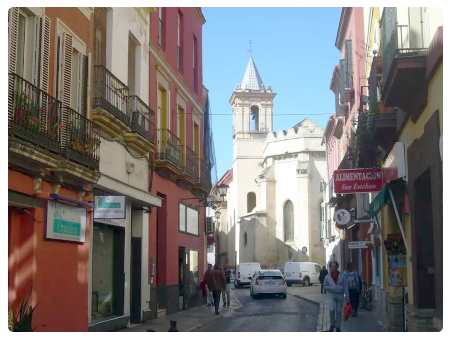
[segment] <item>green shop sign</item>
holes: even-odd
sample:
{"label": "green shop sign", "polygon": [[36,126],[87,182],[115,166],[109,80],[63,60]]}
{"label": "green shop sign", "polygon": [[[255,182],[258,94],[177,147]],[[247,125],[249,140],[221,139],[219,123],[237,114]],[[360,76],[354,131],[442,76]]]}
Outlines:
{"label": "green shop sign", "polygon": [[125,211],[126,201],[125,196],[95,196],[94,219],[125,219]]}
{"label": "green shop sign", "polygon": [[46,238],[51,239],[55,239],[79,242],[85,243],[86,217],[86,209],[67,205],[54,201],[49,201],[47,211],[47,225]]}

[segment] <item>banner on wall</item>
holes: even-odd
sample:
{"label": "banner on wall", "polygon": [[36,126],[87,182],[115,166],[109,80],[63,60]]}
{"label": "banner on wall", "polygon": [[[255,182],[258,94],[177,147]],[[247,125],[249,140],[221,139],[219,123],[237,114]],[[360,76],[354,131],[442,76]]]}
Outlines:
{"label": "banner on wall", "polygon": [[125,196],[95,196],[94,215],[94,219],[125,219],[126,215],[125,214],[126,203],[125,205],[126,200]]}
{"label": "banner on wall", "polygon": [[46,236],[47,239],[54,239],[84,243],[85,242],[86,220],[86,209],[78,207],[71,206],[54,201],[48,201],[47,211]]}

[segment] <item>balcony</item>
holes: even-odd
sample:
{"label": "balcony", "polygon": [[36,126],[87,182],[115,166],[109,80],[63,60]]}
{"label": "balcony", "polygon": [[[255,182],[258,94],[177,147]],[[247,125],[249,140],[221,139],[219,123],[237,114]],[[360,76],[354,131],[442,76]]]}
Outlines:
{"label": "balcony", "polygon": [[94,81],[93,108],[91,115],[93,121],[103,128],[106,132],[112,136],[116,136],[122,134],[123,131],[127,132],[131,132],[131,117],[128,113],[128,105],[129,91],[128,87],[124,84],[108,70],[102,65],[96,65],[94,68]]}
{"label": "balcony", "polygon": [[154,115],[153,111],[137,96],[135,95],[127,97],[127,115],[131,117],[130,124],[130,132],[125,132],[124,138],[128,145],[141,155],[144,155],[150,151],[151,151],[154,144],[154,135],[155,131],[153,127],[152,119]]}
{"label": "balcony", "polygon": [[67,176],[76,176],[78,180],[92,182],[97,181],[99,166],[99,150],[100,140],[99,133],[93,123],[69,107],[64,107],[62,103],[19,76],[15,74],[9,73],[9,90],[8,121],[10,163],[34,174],[40,174],[44,171],[58,172]]}
{"label": "balcony", "polygon": [[183,174],[182,147],[181,143],[177,136],[171,131],[167,129],[158,129],[157,136],[157,160],[156,158],[155,168],[161,176],[169,177],[175,180],[179,176]]}
{"label": "balcony", "polygon": [[397,137],[406,119],[407,114],[400,109],[396,108],[388,108],[388,110],[384,112],[380,112],[375,114],[371,119],[370,124],[373,129],[374,140],[374,144],[381,147],[386,153],[391,149],[398,137]]}
{"label": "balcony", "polygon": [[194,183],[198,182],[199,178],[199,160],[198,156],[193,150],[188,147],[186,147],[185,163],[184,170],[185,168],[185,173],[188,178],[188,180]]}
{"label": "balcony", "polygon": [[[398,24],[397,9],[388,7],[384,9],[381,21],[381,30],[382,42],[381,46],[382,60],[382,94],[384,103],[388,106],[397,106],[408,113],[415,120],[418,116],[426,103],[426,83],[425,78],[427,48],[425,48],[424,31],[426,28],[426,22],[419,20],[415,20],[416,15],[412,16],[410,12],[412,8],[408,9],[408,24]],[[420,8],[416,8],[413,10],[420,10]]]}
{"label": "balcony", "polygon": [[212,187],[210,172],[210,170],[207,165],[207,163],[205,160],[201,160],[200,169],[199,167],[200,171],[199,174],[200,174],[198,182],[193,188],[193,193],[199,196],[203,197],[209,195],[210,192]]}

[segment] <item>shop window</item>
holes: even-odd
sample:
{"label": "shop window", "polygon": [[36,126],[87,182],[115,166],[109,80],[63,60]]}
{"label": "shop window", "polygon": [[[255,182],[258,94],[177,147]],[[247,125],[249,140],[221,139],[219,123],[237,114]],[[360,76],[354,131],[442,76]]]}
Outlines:
{"label": "shop window", "polygon": [[97,223],[94,223],[93,231],[92,264],[92,320],[98,320],[117,315],[123,315],[123,310],[124,282],[123,280],[124,264],[124,229]]}

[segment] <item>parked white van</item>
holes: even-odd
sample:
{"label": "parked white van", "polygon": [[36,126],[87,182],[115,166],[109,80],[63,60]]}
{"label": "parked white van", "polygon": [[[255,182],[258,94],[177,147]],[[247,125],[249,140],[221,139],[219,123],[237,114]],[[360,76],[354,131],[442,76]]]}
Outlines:
{"label": "parked white van", "polygon": [[302,284],[306,286],[319,283],[319,276],[321,268],[319,264],[312,262],[286,262],[284,268],[284,274],[287,285],[289,286],[295,283]]}
{"label": "parked white van", "polygon": [[247,262],[245,263],[240,263],[237,268],[236,270],[236,274],[234,283],[236,288],[238,288],[243,285],[250,285],[251,280],[254,274],[261,269],[260,263],[254,262]]}

